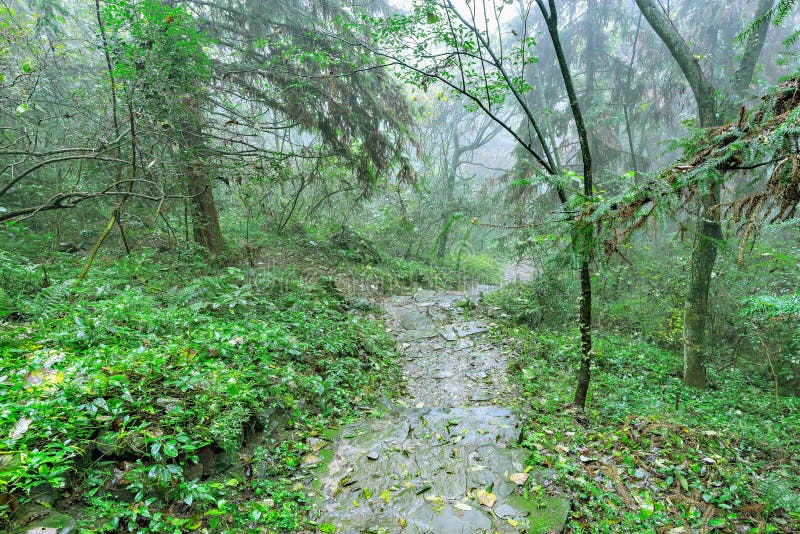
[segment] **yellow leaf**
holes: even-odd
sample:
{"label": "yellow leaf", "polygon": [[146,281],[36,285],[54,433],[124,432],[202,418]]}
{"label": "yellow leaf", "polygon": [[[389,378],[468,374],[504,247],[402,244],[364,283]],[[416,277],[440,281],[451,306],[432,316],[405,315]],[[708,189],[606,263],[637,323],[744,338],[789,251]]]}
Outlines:
{"label": "yellow leaf", "polygon": [[313,454],[309,454],[304,457],[302,461],[303,465],[313,465],[317,464],[321,462],[321,458]]}
{"label": "yellow leaf", "polygon": [[31,371],[25,378],[25,381],[32,386],[50,386],[62,383],[64,382],[64,376],[62,372],[46,368]]}
{"label": "yellow leaf", "polygon": [[495,503],[497,498],[495,494],[490,493],[483,489],[479,489],[477,492],[476,497],[479,503],[487,507],[488,508],[492,508]]}
{"label": "yellow leaf", "polygon": [[524,472],[517,472],[519,473],[514,473],[509,476],[509,480],[519,486],[524,485],[529,478],[529,474]]}

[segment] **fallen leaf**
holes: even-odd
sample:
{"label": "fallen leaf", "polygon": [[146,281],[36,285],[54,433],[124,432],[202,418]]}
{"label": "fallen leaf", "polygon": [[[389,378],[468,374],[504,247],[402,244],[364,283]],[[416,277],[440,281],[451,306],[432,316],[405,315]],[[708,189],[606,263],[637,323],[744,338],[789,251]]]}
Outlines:
{"label": "fallen leaf", "polygon": [[510,526],[515,527],[519,526],[520,522],[514,519],[509,517],[508,519],[507,517],[507,522],[508,522]]}
{"label": "fallen leaf", "polygon": [[19,439],[28,429],[32,421],[33,420],[22,416],[16,424],[9,435],[9,439],[13,441]]}
{"label": "fallen leaf", "polygon": [[314,465],[319,463],[322,461],[320,457],[314,454],[309,454],[304,457],[302,461],[303,465]]}
{"label": "fallen leaf", "polygon": [[47,386],[52,386],[64,382],[64,376],[62,372],[47,368],[32,371],[26,375],[25,380],[30,386],[38,386],[42,385]]}
{"label": "fallen leaf", "polygon": [[488,508],[492,508],[495,503],[497,499],[496,494],[490,493],[483,489],[479,489],[477,492],[476,497],[479,503]]}
{"label": "fallen leaf", "polygon": [[453,503],[453,507],[460,510],[464,511],[468,511],[473,510],[473,508],[467,504],[462,502],[455,502],[457,503]]}
{"label": "fallen leaf", "polygon": [[519,473],[514,473],[509,476],[509,480],[519,486],[523,485],[527,481],[529,477],[529,473],[517,472]]}

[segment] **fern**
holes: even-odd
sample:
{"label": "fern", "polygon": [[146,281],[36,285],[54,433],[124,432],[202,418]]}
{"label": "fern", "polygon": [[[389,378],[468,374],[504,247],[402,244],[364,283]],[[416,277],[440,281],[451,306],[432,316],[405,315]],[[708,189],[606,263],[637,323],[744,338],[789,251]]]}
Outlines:
{"label": "fern", "polygon": [[[792,10],[796,5],[798,0],[779,0],[778,4],[757,18],[735,37],[735,42],[740,43],[746,42],[755,30],[762,24],[772,22],[773,25],[778,26],[785,22]],[[796,42],[800,36],[800,30],[795,30],[784,42],[785,46],[790,46]]]}
{"label": "fern", "polygon": [[72,296],[75,283],[71,278],[66,281],[56,284],[44,289],[31,299],[26,311],[32,315],[40,316],[45,318],[66,315],[72,310],[72,304],[70,298]]}

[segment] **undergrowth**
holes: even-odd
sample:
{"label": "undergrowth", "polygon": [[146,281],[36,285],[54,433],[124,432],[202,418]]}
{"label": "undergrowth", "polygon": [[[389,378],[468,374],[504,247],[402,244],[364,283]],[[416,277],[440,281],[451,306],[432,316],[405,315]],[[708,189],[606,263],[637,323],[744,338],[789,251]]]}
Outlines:
{"label": "undergrowth", "polygon": [[557,485],[575,497],[568,528],[572,532],[692,532],[701,529],[717,529],[728,532],[798,532],[800,521],[800,400],[795,397],[774,397],[767,380],[759,383],[735,370],[710,373],[711,388],[706,391],[688,390],[681,385],[679,357],[648,342],[619,335],[595,335],[596,365],[586,413],[581,415],[564,408],[572,401],[579,350],[577,332],[565,329],[543,332],[524,326],[506,324],[496,333],[504,339],[511,339],[517,356],[512,366],[521,394],[521,411],[526,414],[523,445],[531,449],[530,466],[557,472]]}
{"label": "undergrowth", "polygon": [[[393,343],[380,324],[356,312],[341,294],[327,285],[310,282],[291,269],[210,268],[198,254],[167,257],[145,250],[114,262],[97,265],[85,284],[52,275],[42,290],[40,269],[17,256],[1,268],[9,321],[0,330],[0,526],[43,492],[58,491],[83,510],[79,525],[87,532],[280,531],[303,528],[306,506],[301,479],[306,438],[370,408],[380,395],[389,395],[398,386]],[[255,451],[242,447],[261,430],[267,436]]]}

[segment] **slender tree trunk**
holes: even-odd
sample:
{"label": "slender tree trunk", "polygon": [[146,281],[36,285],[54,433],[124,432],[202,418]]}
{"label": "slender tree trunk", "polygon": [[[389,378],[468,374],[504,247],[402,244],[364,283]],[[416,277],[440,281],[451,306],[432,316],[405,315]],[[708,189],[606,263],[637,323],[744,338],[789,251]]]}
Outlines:
{"label": "slender tree trunk", "polygon": [[[574,401],[576,407],[584,410],[591,376],[592,350],[592,288],[590,266],[593,248],[594,230],[590,223],[576,221],[575,236],[573,240],[580,264],[579,271],[581,289],[579,311],[579,326],[581,334],[581,355]],[[593,194],[593,176],[592,157],[588,134],[568,63],[565,56],[558,31],[558,14],[555,0],[549,0],[549,11],[545,6],[543,0],[536,1],[544,17],[556,54],[578,135],[583,167],[583,194],[585,203],[591,201]]]}
{"label": "slender tree trunk", "polygon": [[710,192],[699,200],[699,214],[697,218],[695,243],[692,252],[690,268],[690,280],[685,301],[684,318],[684,370],[683,381],[685,385],[702,389],[706,384],[705,355],[708,307],[711,278],[718,248],[717,242],[722,238],[718,205],[719,185],[714,185]]}
{"label": "slender tree trunk", "polygon": [[[734,75],[731,91],[725,109],[725,119],[732,120],[736,115],[738,106],[746,99],[748,89],[752,81],[756,67],[764,45],[769,27],[769,20],[765,20],[756,27],[749,36],[745,44],[739,67]],[[770,11],[775,6],[775,0],[759,0],[755,15],[756,20]]]}
{"label": "slender tree trunk", "polygon": [[437,245],[436,258],[441,259],[445,258],[447,244],[452,224],[452,218],[455,212],[453,208],[456,174],[458,170],[460,159],[464,152],[460,145],[459,132],[453,131],[453,143],[454,151],[447,170],[447,174],[445,182],[445,216],[443,226],[437,240]]}

